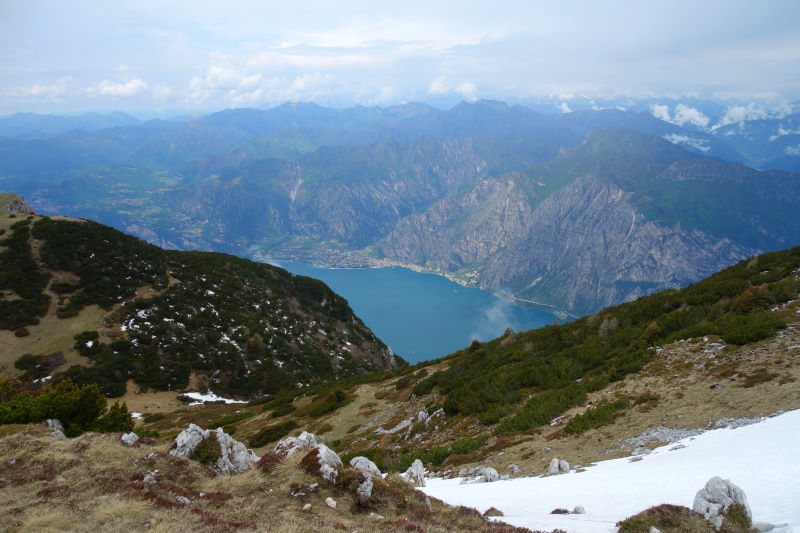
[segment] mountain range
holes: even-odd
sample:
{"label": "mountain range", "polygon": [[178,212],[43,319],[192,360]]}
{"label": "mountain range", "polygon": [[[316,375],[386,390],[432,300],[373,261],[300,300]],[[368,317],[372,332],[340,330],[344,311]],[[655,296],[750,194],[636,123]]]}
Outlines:
{"label": "mountain range", "polygon": [[800,219],[795,210],[800,184],[797,174],[747,167],[781,159],[779,168],[794,169],[790,149],[797,116],[741,123],[706,131],[683,128],[645,113],[614,109],[547,115],[522,107],[484,101],[440,111],[422,104],[336,110],[309,104],[286,104],[269,110],[243,109],[223,111],[188,121],[154,121],[34,140],[8,139],[0,141],[0,186],[24,194],[40,211],[92,218],[168,248],[216,250],[263,259],[295,259],[326,265],[403,265],[444,275],[525,305],[541,306],[565,316],[579,316],[659,289],[682,287],[752,254],[796,245]]}

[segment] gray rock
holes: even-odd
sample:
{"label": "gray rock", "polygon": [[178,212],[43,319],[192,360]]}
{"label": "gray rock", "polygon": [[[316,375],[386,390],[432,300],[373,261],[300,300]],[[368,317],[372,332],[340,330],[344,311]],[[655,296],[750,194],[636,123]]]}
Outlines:
{"label": "gray rock", "polygon": [[66,430],[65,429],[63,425],[59,419],[47,419],[46,421],[47,427],[52,429],[61,431],[62,433]]}
{"label": "gray rock", "polygon": [[552,474],[551,475],[559,473],[559,461],[557,458],[553,458],[550,462],[548,469],[548,474]]}
{"label": "gray rock", "polygon": [[356,493],[361,503],[369,501],[372,496],[373,485],[372,475],[368,472],[364,472],[363,477],[365,478],[363,482],[359,484],[358,488],[356,489]]}
{"label": "gray rock", "polygon": [[501,475],[500,474],[500,480],[509,480],[511,479],[509,475],[505,474]]}
{"label": "gray rock", "polygon": [[660,533],[660,530],[654,526],[651,526],[649,529],[648,533]]}
{"label": "gray rock", "polygon": [[157,482],[152,472],[147,472],[143,477],[142,483],[149,485],[153,485]]}
{"label": "gray rock", "polygon": [[250,450],[248,450],[244,444],[234,439],[220,428],[217,428],[214,432],[221,449],[221,455],[212,469],[220,474],[227,475],[240,473],[246,470],[260,458]]}
{"label": "gray rock", "polygon": [[215,438],[220,447],[220,457],[211,468],[217,473],[225,475],[240,473],[249,467],[260,458],[240,442],[234,439],[220,428],[213,431],[205,430],[194,424],[190,424],[188,428],[180,433],[174,441],[170,454],[179,457],[188,458],[197,446],[204,440],[208,438]]}
{"label": "gray rock", "polygon": [[363,472],[373,474],[378,476],[382,476],[382,474],[377,466],[372,461],[365,457],[361,456],[357,456],[351,459],[350,464],[352,467]]}
{"label": "gray rock", "polygon": [[476,469],[475,475],[479,476],[479,482],[494,482],[500,479],[498,472],[494,468],[490,467],[485,467],[481,466]]}
{"label": "gray rock", "polygon": [[693,505],[693,510],[703,515],[707,519],[712,522],[718,530],[722,524],[723,520],[722,514],[732,505],[737,503],[744,506],[747,516],[752,519],[752,514],[745,494],[743,490],[729,480],[725,480],[715,476],[708,481],[705,486],[696,494]]}
{"label": "gray rock", "polygon": [[278,442],[274,448],[273,452],[284,457],[288,457],[296,451],[313,448],[318,445],[315,435],[304,430],[299,437],[289,437]]}
{"label": "gray rock", "polygon": [[423,464],[419,459],[415,459],[411,466],[410,466],[402,476],[408,481],[412,481],[421,487],[425,487],[424,468]]}
{"label": "gray rock", "polygon": [[53,429],[52,436],[56,438],[66,438],[65,429],[63,425],[60,420],[56,419],[47,419],[46,421],[47,427]]}
{"label": "gray rock", "polygon": [[187,505],[191,504],[191,500],[188,498],[184,496],[177,496],[176,499],[177,502],[182,504]]}
{"label": "gray rock", "polygon": [[560,473],[565,473],[569,472],[570,468],[570,466],[568,462],[564,460],[559,460],[558,468]]}
{"label": "gray rock", "polygon": [[122,435],[121,440],[123,443],[129,446],[133,446],[139,439],[138,435],[134,432],[129,432],[131,433],[124,434]]}
{"label": "gray rock", "polygon": [[210,432],[201,428],[195,424],[191,424],[177,436],[169,453],[177,457],[188,458],[194,450],[202,441],[210,436]]}
{"label": "gray rock", "polygon": [[520,472],[520,468],[518,465],[514,464],[509,464],[507,468],[510,470],[511,470],[511,474],[514,475],[518,474]]}
{"label": "gray rock", "polygon": [[306,512],[310,511],[312,507],[310,503],[306,503],[302,508],[304,512]]}
{"label": "gray rock", "polygon": [[315,455],[320,468],[315,472],[324,479],[335,484],[340,470],[343,464],[338,454],[323,444],[318,444],[304,456],[302,461],[306,461],[308,457]]}
{"label": "gray rock", "polygon": [[586,512],[584,507],[582,506],[575,506],[572,512],[574,514],[585,514]]}
{"label": "gray rock", "polygon": [[328,505],[330,508],[335,509],[337,505],[337,503],[333,498],[329,497],[327,497],[325,501],[326,505]]}

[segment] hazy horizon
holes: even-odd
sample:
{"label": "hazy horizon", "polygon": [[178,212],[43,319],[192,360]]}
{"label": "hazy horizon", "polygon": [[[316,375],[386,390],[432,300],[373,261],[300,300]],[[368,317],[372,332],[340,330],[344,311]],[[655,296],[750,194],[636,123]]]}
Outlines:
{"label": "hazy horizon", "polygon": [[200,112],[238,107],[266,107],[289,101],[311,101],[328,107],[383,106],[419,100],[444,109],[462,100],[494,99],[512,103],[551,102],[555,111],[605,102],[711,99],[738,105],[753,102],[774,109],[800,98],[800,30],[800,3],[782,0],[761,4],[749,2],[575,2],[565,5],[546,3],[494,2],[489,10],[482,2],[463,2],[456,11],[442,1],[395,4],[360,2],[346,6],[306,0],[289,5],[248,1],[234,3],[126,1],[110,4],[94,1],[63,3],[10,0],[0,7],[1,49],[0,116],[17,112],[60,113],[119,110],[134,113]]}

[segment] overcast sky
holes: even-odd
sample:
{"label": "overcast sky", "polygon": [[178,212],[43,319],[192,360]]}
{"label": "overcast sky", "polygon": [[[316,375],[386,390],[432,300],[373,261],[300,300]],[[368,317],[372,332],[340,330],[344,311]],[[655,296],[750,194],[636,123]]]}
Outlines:
{"label": "overcast sky", "polygon": [[288,101],[313,101],[325,105],[387,105],[404,101],[471,100],[482,98],[513,100],[546,95],[602,97],[628,96],[736,98],[740,100],[767,99],[795,101],[800,99],[800,0],[731,1],[606,1],[556,2],[458,1],[386,2],[281,0],[277,1],[123,1],[0,0],[0,115],[19,111],[70,112],[93,110],[213,109],[272,105]]}

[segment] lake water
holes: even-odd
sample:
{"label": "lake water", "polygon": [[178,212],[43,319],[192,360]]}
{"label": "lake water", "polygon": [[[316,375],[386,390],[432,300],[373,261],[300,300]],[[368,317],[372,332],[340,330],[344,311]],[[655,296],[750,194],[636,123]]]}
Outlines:
{"label": "lake water", "polygon": [[364,269],[327,269],[300,263],[278,262],[280,266],[293,273],[321,279],[333,290],[347,299],[354,312],[396,353],[411,363],[441,357],[465,347],[474,339],[485,341],[498,337],[510,326],[516,331],[532,329],[551,323],[555,317],[547,312],[511,305],[481,290],[461,286],[441,276],[421,273],[399,267]]}

